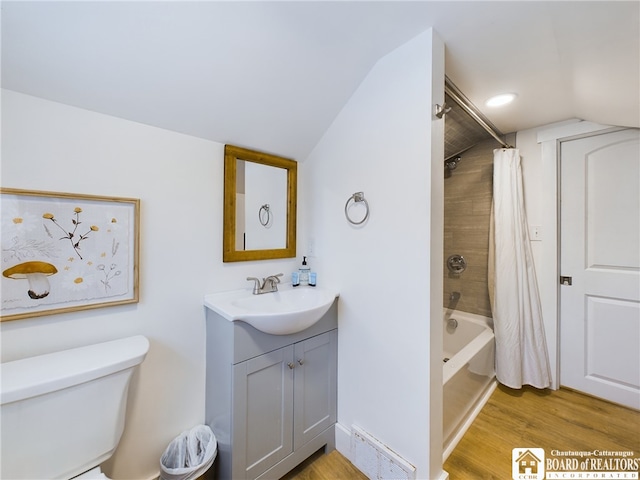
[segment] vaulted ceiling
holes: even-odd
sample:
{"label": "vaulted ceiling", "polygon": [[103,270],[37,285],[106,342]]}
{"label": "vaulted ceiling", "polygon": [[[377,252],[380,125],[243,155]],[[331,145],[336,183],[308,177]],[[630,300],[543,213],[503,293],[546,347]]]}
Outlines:
{"label": "vaulted ceiling", "polygon": [[[573,117],[613,125],[640,126],[640,3],[636,1],[501,2],[363,1],[256,2],[232,1],[40,2],[2,1],[2,87],[7,89],[215,141],[241,145],[304,160],[378,59],[432,26],[446,44],[446,74],[504,134]],[[515,102],[502,110],[489,110],[483,103],[489,96],[506,91],[519,94]]]}

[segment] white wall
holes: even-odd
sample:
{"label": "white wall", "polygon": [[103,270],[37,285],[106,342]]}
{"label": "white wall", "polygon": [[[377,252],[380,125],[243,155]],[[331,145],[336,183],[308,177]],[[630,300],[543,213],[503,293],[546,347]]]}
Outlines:
{"label": "white wall", "polygon": [[223,145],[3,90],[2,95],[2,187],[141,198],[140,302],[134,305],[113,307],[1,323],[2,362],[66,348],[138,334],[146,335],[151,343],[150,352],[132,382],[127,423],[120,447],[104,469],[112,478],[147,479],[158,475],[160,455],[168,443],[182,431],[204,421],[205,316],[202,301],[204,295],[211,292],[248,287],[245,277],[293,271],[294,260],[222,264]]}
{"label": "white wall", "polygon": [[[545,179],[542,161],[542,148],[538,141],[538,134],[542,131],[553,129],[580,121],[576,119],[533,128],[517,132],[515,146],[520,150],[524,189],[525,204],[528,221],[530,225],[542,226],[545,219],[544,198],[554,194],[556,186],[545,183]],[[550,238],[548,234],[543,228],[540,241],[533,241],[532,246],[536,263],[539,264],[541,244]]]}
{"label": "white wall", "polygon": [[[418,478],[437,478],[441,472],[441,368],[439,359],[433,378],[430,369],[430,355],[435,354],[441,360],[441,260],[431,265],[432,122],[433,103],[432,88],[443,95],[444,67],[444,46],[429,30],[381,59],[356,91],[310,156],[301,166],[301,187],[309,201],[300,218],[308,235],[299,243],[302,251],[313,243],[312,270],[318,271],[318,284],[330,284],[340,291],[339,312],[338,421],[342,427],[337,436],[337,448],[350,458],[348,439],[341,438],[355,423],[417,467]],[[345,202],[355,191],[363,191],[370,206],[370,219],[360,227],[349,225],[344,214]],[[441,225],[442,188],[435,223],[437,259],[442,259]],[[432,287],[437,293],[437,321],[430,323]],[[437,174],[436,184],[442,185],[442,156],[434,155]],[[435,129],[441,137],[432,142],[440,149],[443,144],[442,129]],[[435,425],[430,424],[430,410],[436,411]],[[443,80],[432,86],[432,76]],[[433,280],[429,277],[432,267],[436,273]]]}

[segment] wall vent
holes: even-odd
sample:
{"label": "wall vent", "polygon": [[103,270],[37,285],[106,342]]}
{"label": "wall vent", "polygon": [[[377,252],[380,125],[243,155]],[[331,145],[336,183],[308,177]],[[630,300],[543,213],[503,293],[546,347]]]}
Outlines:
{"label": "wall vent", "polygon": [[352,460],[355,466],[365,474],[370,480],[415,480],[416,468],[382,443],[355,425],[352,425],[351,432],[351,448]]}

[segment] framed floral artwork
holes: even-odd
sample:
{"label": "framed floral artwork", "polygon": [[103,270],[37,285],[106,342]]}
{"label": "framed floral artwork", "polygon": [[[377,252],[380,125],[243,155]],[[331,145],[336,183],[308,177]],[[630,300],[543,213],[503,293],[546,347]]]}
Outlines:
{"label": "framed floral artwork", "polygon": [[0,192],[2,265],[0,321],[5,321],[138,302],[138,287],[139,219],[140,199],[122,198],[1,188]]}

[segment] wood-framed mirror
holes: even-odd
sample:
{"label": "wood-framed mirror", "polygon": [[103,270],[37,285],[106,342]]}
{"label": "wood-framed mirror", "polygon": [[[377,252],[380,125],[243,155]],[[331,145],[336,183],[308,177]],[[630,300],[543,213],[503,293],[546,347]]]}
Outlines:
{"label": "wood-framed mirror", "polygon": [[294,160],[230,145],[225,145],[224,166],[223,256],[223,262],[229,262],[289,258],[296,257],[297,168],[297,164]]}

